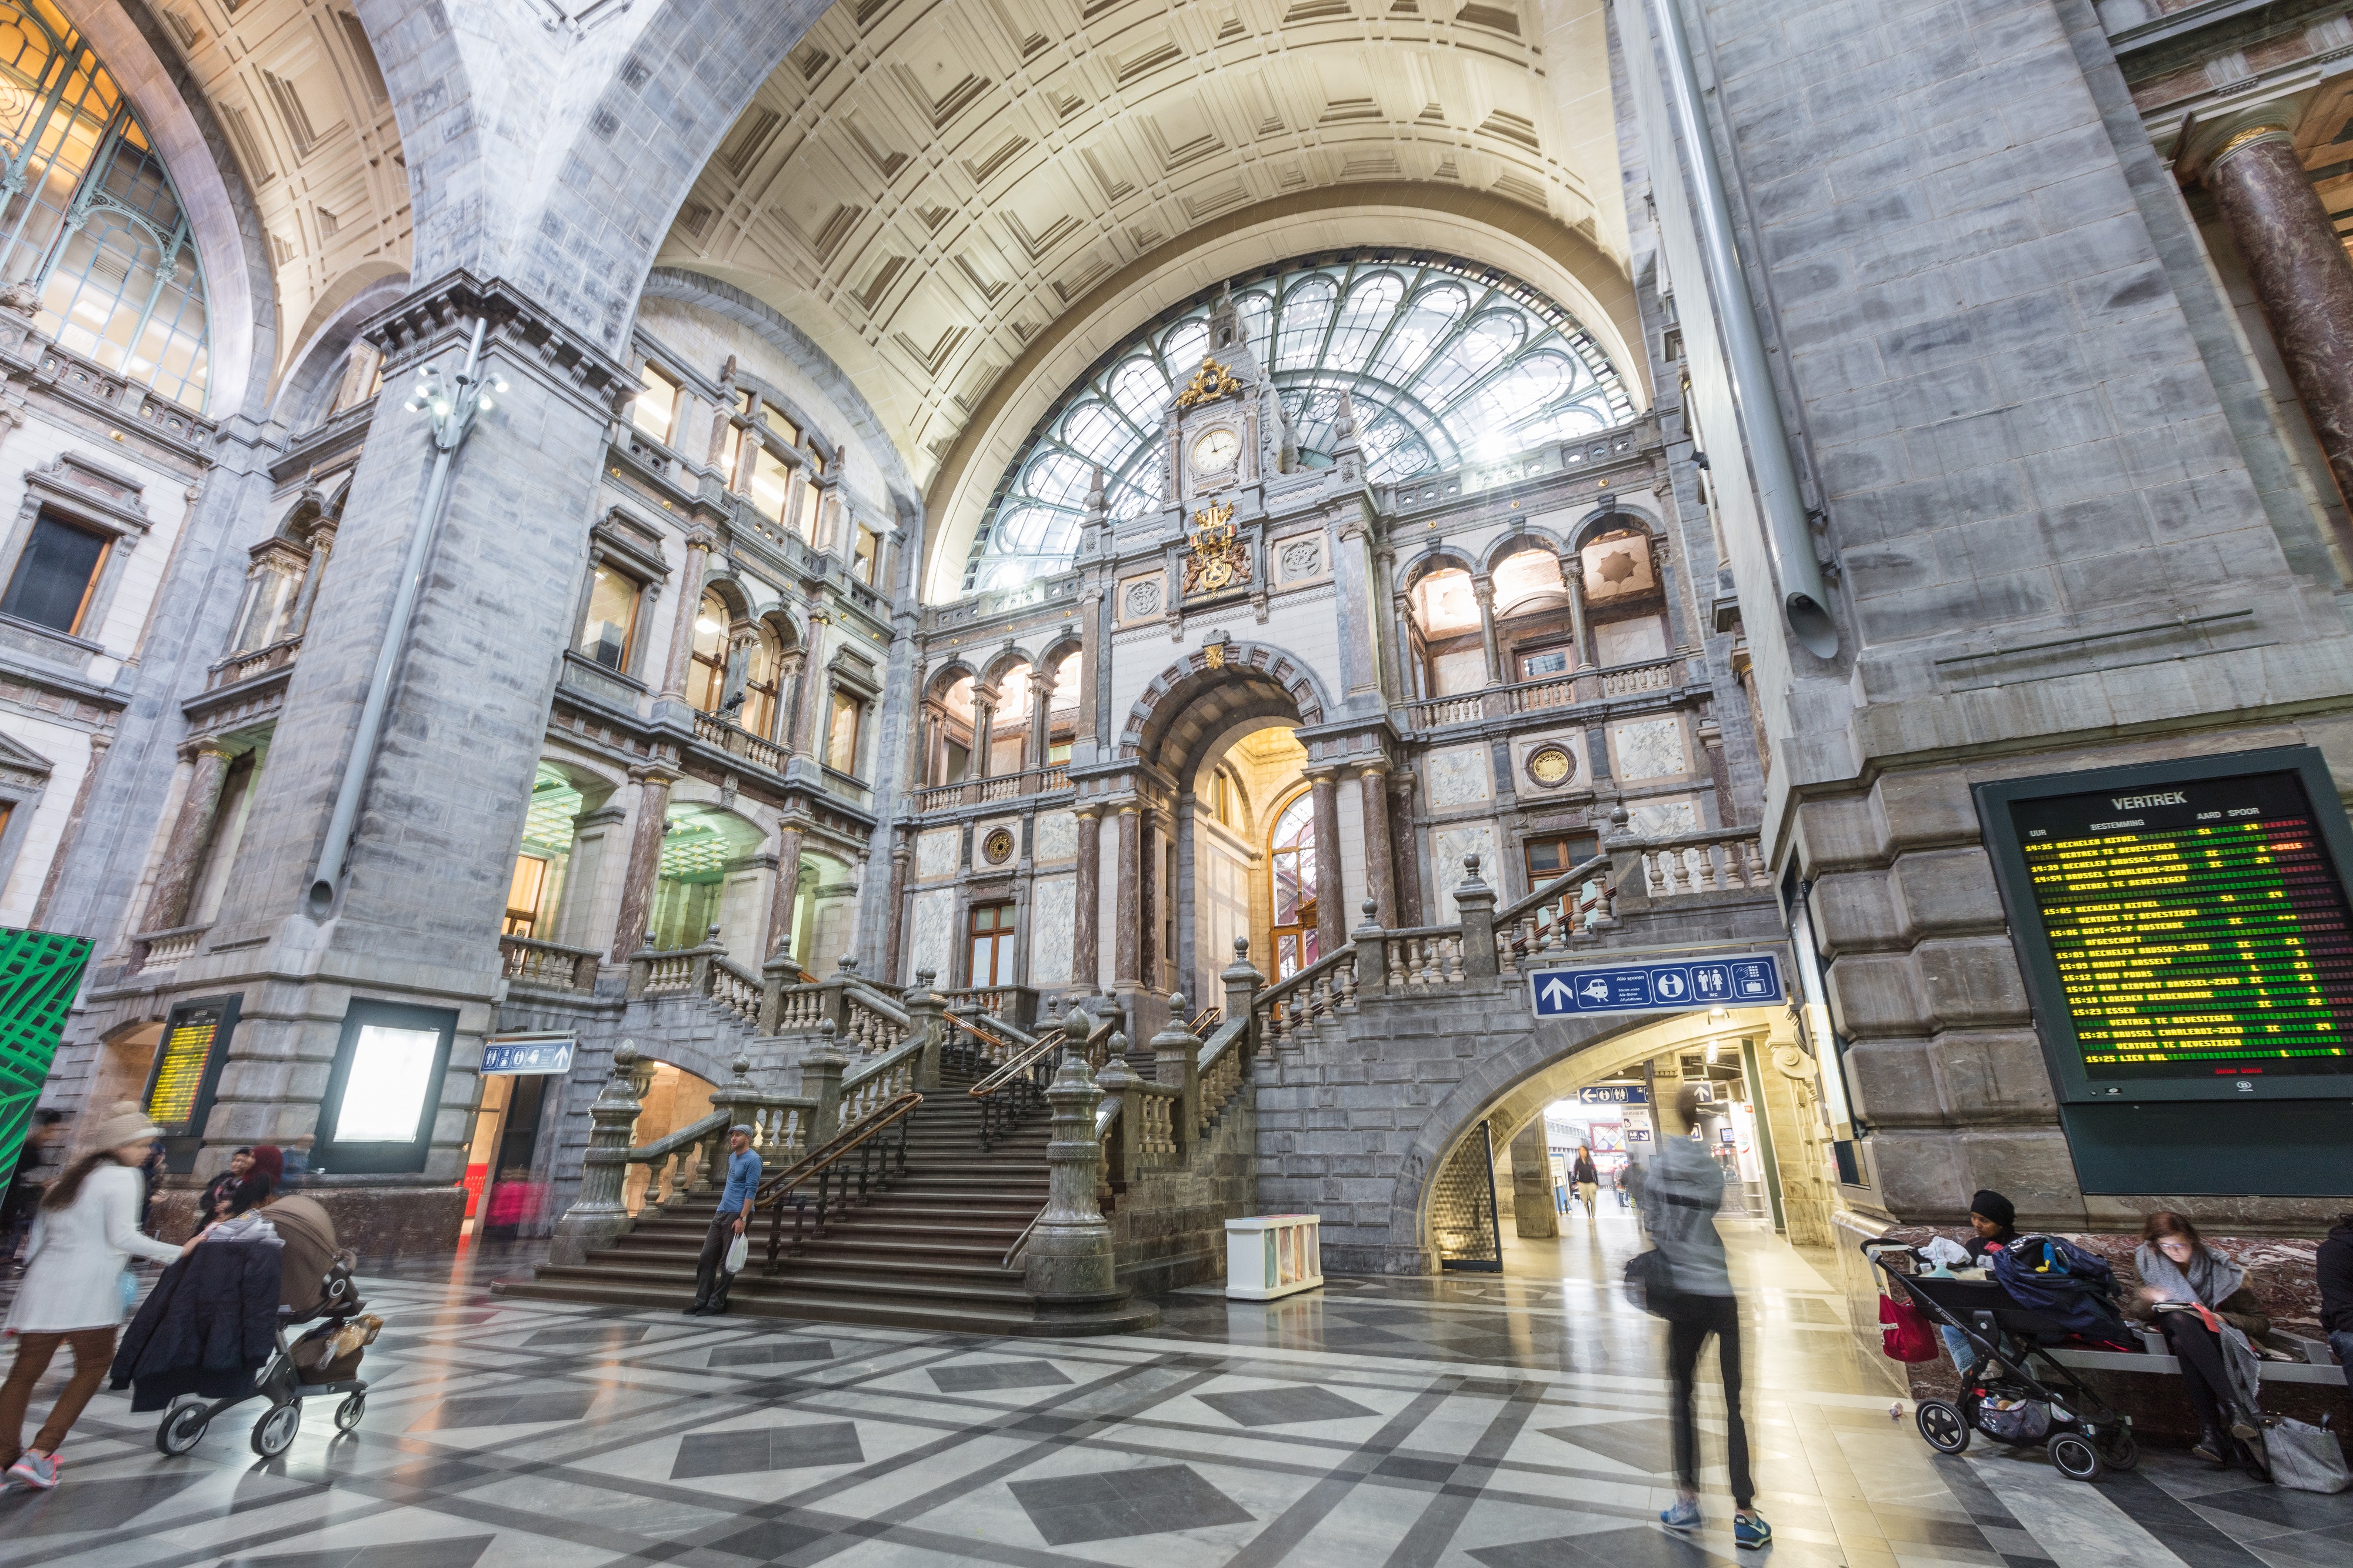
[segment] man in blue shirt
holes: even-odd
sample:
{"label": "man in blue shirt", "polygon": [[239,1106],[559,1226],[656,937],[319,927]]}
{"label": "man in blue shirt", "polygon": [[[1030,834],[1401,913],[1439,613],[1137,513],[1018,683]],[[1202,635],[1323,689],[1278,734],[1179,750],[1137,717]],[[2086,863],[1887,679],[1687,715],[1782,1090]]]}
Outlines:
{"label": "man in blue shirt", "polygon": [[733,1276],[723,1269],[724,1258],[734,1239],[744,1232],[762,1173],[762,1162],[751,1147],[754,1132],[749,1125],[738,1124],[730,1130],[725,1184],[716,1212],[700,1253],[695,1302],[684,1310],[685,1315],[721,1315],[727,1310],[727,1292]]}

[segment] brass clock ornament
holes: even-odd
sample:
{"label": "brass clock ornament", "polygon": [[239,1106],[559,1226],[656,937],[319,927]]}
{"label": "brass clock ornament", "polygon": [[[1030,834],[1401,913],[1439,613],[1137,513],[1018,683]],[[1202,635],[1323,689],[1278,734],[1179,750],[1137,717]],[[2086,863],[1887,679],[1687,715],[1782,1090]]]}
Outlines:
{"label": "brass clock ornament", "polygon": [[1539,748],[1528,757],[1526,771],[1533,781],[1546,787],[1556,787],[1567,781],[1575,772],[1574,760],[1566,749],[1556,743]]}
{"label": "brass clock ornament", "polygon": [[1190,452],[1191,466],[1197,473],[1208,476],[1222,474],[1232,468],[1240,453],[1240,443],[1239,433],[1230,428],[1221,427],[1204,432],[1193,444]]}
{"label": "brass clock ornament", "polygon": [[984,839],[982,848],[983,859],[991,866],[1002,865],[1011,858],[1015,848],[1015,842],[1010,830],[1002,827],[990,831]]}

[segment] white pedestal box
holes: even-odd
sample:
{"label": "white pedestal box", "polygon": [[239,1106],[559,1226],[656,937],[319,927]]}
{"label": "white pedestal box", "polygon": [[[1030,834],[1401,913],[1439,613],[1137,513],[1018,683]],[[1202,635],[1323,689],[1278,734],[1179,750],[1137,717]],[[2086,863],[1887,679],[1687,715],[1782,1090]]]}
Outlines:
{"label": "white pedestal box", "polygon": [[1268,1300],[1319,1287],[1324,1283],[1320,1261],[1320,1215],[1294,1214],[1228,1220],[1229,1277],[1226,1293],[1230,1300]]}

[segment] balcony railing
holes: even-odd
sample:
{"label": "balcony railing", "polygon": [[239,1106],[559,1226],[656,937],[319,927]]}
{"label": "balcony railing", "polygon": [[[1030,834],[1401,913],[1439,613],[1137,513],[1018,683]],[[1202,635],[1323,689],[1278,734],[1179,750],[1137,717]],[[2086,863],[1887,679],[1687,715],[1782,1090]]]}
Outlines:
{"label": "balcony railing", "polygon": [[1484,719],[1499,718],[1677,689],[1686,682],[1691,650],[1664,660],[1585,669],[1536,680],[1488,688],[1480,691],[1413,701],[1406,704],[1411,728],[1419,731]]}
{"label": "balcony railing", "polygon": [[131,942],[133,961],[130,966],[130,973],[153,973],[170,970],[196,952],[209,929],[209,925],[197,925],[132,935]]}
{"label": "balcony railing", "polygon": [[698,711],[694,717],[694,731],[696,739],[774,773],[783,774],[791,753],[786,747],[762,738],[713,715]]}
{"label": "balcony railing", "polygon": [[501,936],[500,942],[503,973],[511,983],[543,989],[593,994],[600,957],[599,952],[519,936]]}
{"label": "balcony railing", "polygon": [[1067,763],[984,778],[968,779],[954,784],[928,787],[915,792],[915,809],[920,813],[999,802],[1060,791],[1070,787]]}
{"label": "balcony railing", "polygon": [[298,634],[253,650],[235,654],[209,668],[206,689],[215,689],[240,683],[290,665],[294,660],[301,644],[301,636]]}

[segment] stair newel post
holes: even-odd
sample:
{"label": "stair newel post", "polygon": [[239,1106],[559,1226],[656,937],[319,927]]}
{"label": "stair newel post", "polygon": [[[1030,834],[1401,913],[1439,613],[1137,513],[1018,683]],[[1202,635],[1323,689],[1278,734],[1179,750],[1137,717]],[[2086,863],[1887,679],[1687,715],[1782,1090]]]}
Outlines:
{"label": "stair newel post", "polygon": [[1139,1113],[1132,1114],[1133,1099],[1128,1090],[1141,1080],[1116,1057],[1104,1068],[1097,1079],[1113,1115],[1101,1162],[1111,1191],[1123,1191],[1137,1167]]}
{"label": "stair newel post", "polygon": [[845,955],[839,960],[837,972],[821,983],[822,996],[821,1016],[832,1027],[838,1037],[848,1037],[850,1025],[849,994],[855,961],[852,956]]}
{"label": "stair newel post", "polygon": [[1024,1287],[1049,1314],[1103,1306],[1123,1300],[1126,1293],[1115,1286],[1113,1244],[1096,1194],[1102,1149],[1095,1131],[1096,1111],[1103,1097],[1082,1055],[1083,1034],[1065,1026],[1060,1068],[1047,1095],[1053,1114],[1049,1147],[1050,1196],[1027,1247]]}
{"label": "stair newel post", "polygon": [[750,1079],[751,1064],[747,1056],[739,1054],[731,1064],[734,1081],[713,1090],[709,1098],[712,1110],[725,1112],[723,1122],[702,1141],[691,1191],[698,1197],[716,1191],[712,1179],[713,1171],[723,1173],[730,1128],[752,1120],[746,1110],[756,1092]]}
{"label": "stair newel post", "polygon": [[613,1053],[610,1077],[590,1109],[592,1133],[583,1159],[583,1175],[578,1197],[554,1227],[549,1251],[552,1265],[575,1267],[586,1263],[588,1251],[608,1246],[629,1229],[631,1221],[622,1199],[633,1130],[640,1110],[635,1070],[638,1060],[631,1041],[625,1040]]}
{"label": "stair newel post", "polygon": [[1453,892],[1461,918],[1463,973],[1466,982],[1496,978],[1500,969],[1493,925],[1494,890],[1479,879],[1480,856],[1471,855],[1464,857],[1465,879]]}
{"label": "stair newel post", "polygon": [[649,929],[639,949],[628,955],[626,995],[632,1000],[643,995],[650,976],[651,964],[658,955],[656,932]]}
{"label": "stair newel post", "polygon": [[709,995],[712,989],[712,973],[716,961],[725,955],[725,950],[721,942],[721,928],[715,924],[708,927],[703,943],[694,952],[690,976],[690,994]]}
{"label": "stair newel post", "polygon": [[1240,1045],[1243,1069],[1246,1074],[1258,1049],[1261,1045],[1256,1012],[1256,996],[1265,984],[1265,976],[1249,962],[1249,938],[1238,935],[1233,941],[1235,961],[1220,973],[1225,994],[1224,1016],[1229,1020],[1244,1019],[1245,1034]]}
{"label": "stair newel post", "polygon": [[839,1132],[842,1079],[848,1061],[834,1048],[835,1026],[830,1018],[820,1022],[821,1045],[817,1051],[804,1058],[800,1065],[799,1094],[817,1102],[811,1115],[807,1152],[813,1153]]}
{"label": "stair newel post", "polygon": [[944,1001],[932,989],[937,972],[923,969],[915,973],[915,985],[904,994],[903,1005],[909,1016],[914,1036],[924,1043],[917,1058],[913,1086],[918,1092],[936,1092],[941,1087],[942,1053],[947,1030]]}
{"label": "stair newel post", "polygon": [[762,964],[762,993],[757,1022],[757,1033],[764,1037],[779,1034],[785,989],[798,983],[799,966],[791,956],[788,942]]}
{"label": "stair newel post", "polygon": [[1181,1098],[1172,1110],[1172,1132],[1179,1162],[1188,1161],[1198,1135],[1200,1103],[1198,1058],[1202,1042],[1187,1027],[1187,1000],[1180,991],[1169,997],[1170,1025],[1152,1040],[1156,1083],[1179,1089]]}
{"label": "stair newel post", "polygon": [[1368,898],[1361,905],[1364,921],[1350,936],[1356,953],[1356,994],[1359,1001],[1377,998],[1386,994],[1388,939],[1377,920],[1378,902]]}

